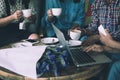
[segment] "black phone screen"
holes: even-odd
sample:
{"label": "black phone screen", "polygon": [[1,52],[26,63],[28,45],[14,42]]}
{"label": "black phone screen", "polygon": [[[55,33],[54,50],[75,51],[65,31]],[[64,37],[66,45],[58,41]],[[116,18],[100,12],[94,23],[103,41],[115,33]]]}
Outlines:
{"label": "black phone screen", "polygon": [[33,43],[38,41],[31,39],[29,39],[27,40],[26,41]]}

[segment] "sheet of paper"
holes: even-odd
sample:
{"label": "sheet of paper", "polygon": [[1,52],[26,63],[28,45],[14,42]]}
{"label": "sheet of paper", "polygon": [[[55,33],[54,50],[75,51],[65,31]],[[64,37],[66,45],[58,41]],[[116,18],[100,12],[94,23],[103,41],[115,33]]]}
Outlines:
{"label": "sheet of paper", "polygon": [[37,78],[36,69],[36,64],[39,59],[40,59],[44,52],[47,46],[33,46],[31,47],[15,48],[1,49],[0,52],[0,66],[8,69],[12,71],[21,75],[29,77],[35,79]]}

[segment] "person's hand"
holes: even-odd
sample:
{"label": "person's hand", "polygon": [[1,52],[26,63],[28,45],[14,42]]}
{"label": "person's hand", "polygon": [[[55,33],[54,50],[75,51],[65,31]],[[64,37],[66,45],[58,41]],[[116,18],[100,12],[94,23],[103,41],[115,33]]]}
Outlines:
{"label": "person's hand", "polygon": [[19,21],[23,16],[23,14],[21,10],[17,10],[14,14],[12,14],[14,20]]}
{"label": "person's hand", "polygon": [[32,34],[27,38],[29,39],[38,40],[39,38],[38,34],[32,33],[34,34]]}
{"label": "person's hand", "polygon": [[48,16],[48,20],[49,22],[53,22],[54,21],[54,17],[51,9],[50,8],[47,12]]}
{"label": "person's hand", "polygon": [[48,17],[53,16],[52,10],[50,9],[47,11]]}
{"label": "person's hand", "polygon": [[99,35],[94,35],[89,37],[88,36],[87,40],[86,40],[81,44],[84,46],[88,46],[94,44],[94,43],[99,41]]}
{"label": "person's hand", "polygon": [[103,52],[104,50],[103,46],[94,44],[95,45],[91,45],[89,46],[84,48],[83,51],[88,52],[92,51],[97,52]]}
{"label": "person's hand", "polygon": [[100,34],[100,38],[101,42],[107,46],[109,46],[112,42],[113,40],[111,36],[106,29],[106,33],[107,35],[106,36],[101,33],[98,34]]}
{"label": "person's hand", "polygon": [[36,20],[36,15],[32,15],[28,17],[24,17],[31,22],[35,22]]}

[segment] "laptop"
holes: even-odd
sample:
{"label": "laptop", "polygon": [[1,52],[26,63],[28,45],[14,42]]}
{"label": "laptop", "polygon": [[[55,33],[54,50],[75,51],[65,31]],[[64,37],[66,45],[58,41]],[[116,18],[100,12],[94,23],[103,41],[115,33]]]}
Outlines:
{"label": "laptop", "polygon": [[97,64],[110,63],[112,60],[109,58],[103,53],[95,53],[97,52],[87,53],[83,52],[81,48],[79,47],[69,47],[62,32],[53,24],[52,23],[53,30],[54,30],[59,41],[61,45],[63,45],[66,50],[67,50],[70,55],[72,60],[76,67],[90,66],[91,65]]}

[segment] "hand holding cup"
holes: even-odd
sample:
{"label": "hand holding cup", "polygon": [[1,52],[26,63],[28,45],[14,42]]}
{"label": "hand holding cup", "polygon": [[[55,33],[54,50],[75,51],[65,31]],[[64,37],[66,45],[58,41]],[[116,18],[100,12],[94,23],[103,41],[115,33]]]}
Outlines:
{"label": "hand holding cup", "polygon": [[19,21],[22,17],[23,16],[22,11],[18,10],[12,15],[14,19],[14,20]]}

